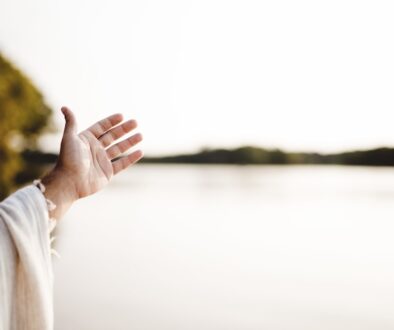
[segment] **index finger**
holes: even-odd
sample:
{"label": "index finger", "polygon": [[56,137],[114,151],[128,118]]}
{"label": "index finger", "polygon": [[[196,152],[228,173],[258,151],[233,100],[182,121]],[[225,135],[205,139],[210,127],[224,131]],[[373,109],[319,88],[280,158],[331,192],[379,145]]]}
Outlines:
{"label": "index finger", "polygon": [[114,126],[120,123],[123,119],[122,113],[121,115],[119,112],[99,121],[85,130],[93,134],[96,138],[98,138]]}

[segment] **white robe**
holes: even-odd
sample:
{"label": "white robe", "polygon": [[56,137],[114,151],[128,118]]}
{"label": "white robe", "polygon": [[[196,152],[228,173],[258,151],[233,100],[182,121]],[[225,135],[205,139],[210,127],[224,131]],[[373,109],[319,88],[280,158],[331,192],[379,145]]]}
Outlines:
{"label": "white robe", "polygon": [[19,190],[0,203],[0,330],[53,330],[53,277],[51,257],[50,234],[50,222],[46,200],[42,192],[34,184]]}

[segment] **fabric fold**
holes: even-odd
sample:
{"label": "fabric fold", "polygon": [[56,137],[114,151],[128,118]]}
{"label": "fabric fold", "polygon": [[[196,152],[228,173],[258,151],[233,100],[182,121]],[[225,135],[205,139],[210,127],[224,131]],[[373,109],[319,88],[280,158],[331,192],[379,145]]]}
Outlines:
{"label": "fabric fold", "polygon": [[42,192],[33,184],[17,191],[0,204],[0,240],[1,244],[0,255],[0,329],[6,330],[10,329],[15,330],[25,329],[53,330],[53,274],[51,256],[50,224],[46,199]]}

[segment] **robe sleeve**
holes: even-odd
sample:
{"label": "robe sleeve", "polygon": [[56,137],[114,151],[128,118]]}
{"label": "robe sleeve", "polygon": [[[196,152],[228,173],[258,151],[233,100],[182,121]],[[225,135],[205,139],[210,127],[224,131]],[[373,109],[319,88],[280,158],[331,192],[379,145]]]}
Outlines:
{"label": "robe sleeve", "polygon": [[19,190],[0,203],[0,329],[9,330],[53,330],[53,277],[51,256],[50,225],[46,200],[42,192],[34,184]]}

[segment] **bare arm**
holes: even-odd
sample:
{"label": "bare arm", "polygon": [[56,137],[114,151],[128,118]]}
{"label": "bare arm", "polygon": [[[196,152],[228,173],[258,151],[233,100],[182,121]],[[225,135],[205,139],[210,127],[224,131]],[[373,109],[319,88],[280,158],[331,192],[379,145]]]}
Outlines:
{"label": "bare arm", "polygon": [[108,184],[113,176],[142,158],[143,154],[141,150],[137,150],[114,161],[113,160],[121,155],[142,140],[142,135],[137,133],[119,142],[120,138],[137,127],[137,121],[129,120],[122,123],[124,117],[120,114],[114,114],[96,123],[78,134],[75,117],[70,109],[63,106],[62,110],[66,121],[58,162],[52,171],[41,180],[46,187],[45,196],[56,205],[56,209],[51,212],[50,217],[58,219],[67,211],[74,201],[92,194],[98,191]]}

